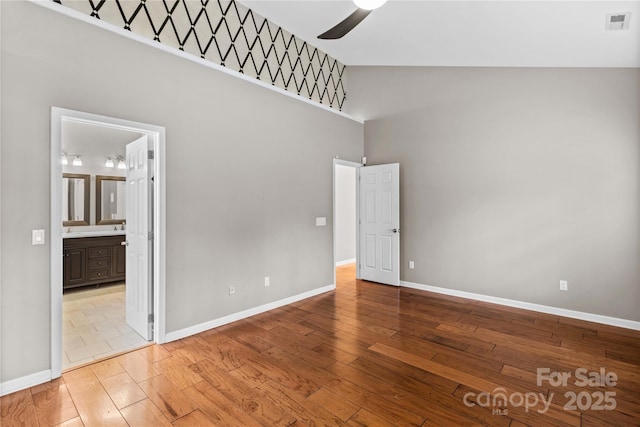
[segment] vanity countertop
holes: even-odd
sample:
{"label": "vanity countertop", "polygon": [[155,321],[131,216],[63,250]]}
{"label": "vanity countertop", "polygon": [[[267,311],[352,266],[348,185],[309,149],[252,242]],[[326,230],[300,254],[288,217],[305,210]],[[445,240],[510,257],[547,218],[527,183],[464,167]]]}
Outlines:
{"label": "vanity countertop", "polygon": [[73,231],[69,233],[63,231],[62,237],[63,239],[72,238],[95,237],[108,236],[126,235],[126,230],[98,230],[96,231],[91,231],[81,232]]}

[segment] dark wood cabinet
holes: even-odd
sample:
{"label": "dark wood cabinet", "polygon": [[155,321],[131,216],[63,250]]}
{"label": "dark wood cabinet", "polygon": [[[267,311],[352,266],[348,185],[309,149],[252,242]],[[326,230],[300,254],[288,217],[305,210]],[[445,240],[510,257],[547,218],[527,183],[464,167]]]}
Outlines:
{"label": "dark wood cabinet", "polygon": [[63,240],[63,255],[64,259],[63,268],[63,288],[67,289],[81,286],[94,285],[125,280],[126,268],[126,247],[121,244],[125,241],[125,235],[111,236],[68,238]]}
{"label": "dark wood cabinet", "polygon": [[64,248],[63,253],[64,258],[63,267],[64,272],[63,279],[63,288],[69,288],[77,286],[82,286],[86,281],[86,252],[85,248]]}
{"label": "dark wood cabinet", "polygon": [[118,245],[112,247],[111,268],[111,275],[115,277],[124,277],[126,272],[126,246]]}

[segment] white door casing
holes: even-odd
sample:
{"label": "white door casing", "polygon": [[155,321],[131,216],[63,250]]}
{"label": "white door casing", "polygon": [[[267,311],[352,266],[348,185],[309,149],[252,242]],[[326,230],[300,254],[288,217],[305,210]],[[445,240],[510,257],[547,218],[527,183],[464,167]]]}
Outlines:
{"label": "white door casing", "polygon": [[[154,241],[152,254],[153,276],[153,285],[154,341],[160,344],[166,342],[164,311],[166,306],[165,299],[165,280],[166,270],[164,261],[166,257],[165,236],[166,224],[165,213],[166,209],[165,172],[166,132],[164,127],[64,108],[51,107],[50,198],[50,267],[51,361],[50,369],[43,372],[43,378],[52,379],[60,377],[62,373],[62,296],[63,292],[62,243],[62,188],[62,166],[60,161],[62,153],[62,126],[64,122],[82,123],[93,126],[101,126],[146,134],[154,151],[152,189]],[[30,386],[39,384],[41,382],[38,378],[30,376]],[[0,393],[8,394],[21,388],[12,389],[4,387]]]}
{"label": "white door casing", "polygon": [[360,279],[398,286],[400,281],[399,248],[400,231],[399,212],[399,163],[361,167],[358,171],[360,207],[359,212],[359,243],[360,249],[358,262]]}
{"label": "white door casing", "polygon": [[151,254],[152,221],[150,208],[151,184],[149,162],[149,145],[148,138],[146,135],[126,145],[127,184],[126,197],[126,315],[127,324],[145,339],[152,340],[152,274],[150,258]]}

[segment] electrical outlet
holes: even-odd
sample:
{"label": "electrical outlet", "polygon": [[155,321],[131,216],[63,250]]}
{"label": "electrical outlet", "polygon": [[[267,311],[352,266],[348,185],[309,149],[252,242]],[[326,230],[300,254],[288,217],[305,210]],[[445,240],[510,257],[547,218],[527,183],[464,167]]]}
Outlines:
{"label": "electrical outlet", "polygon": [[236,291],[235,287],[233,286],[229,286],[229,295],[234,295]]}
{"label": "electrical outlet", "polygon": [[564,291],[568,291],[568,282],[565,280],[560,280],[559,283],[560,290]]}
{"label": "electrical outlet", "polygon": [[412,260],[410,260],[409,263],[409,269],[414,269],[415,267],[414,261]]}
{"label": "electrical outlet", "polygon": [[264,285],[265,287],[269,287],[270,285],[270,279],[267,275],[264,279]]}

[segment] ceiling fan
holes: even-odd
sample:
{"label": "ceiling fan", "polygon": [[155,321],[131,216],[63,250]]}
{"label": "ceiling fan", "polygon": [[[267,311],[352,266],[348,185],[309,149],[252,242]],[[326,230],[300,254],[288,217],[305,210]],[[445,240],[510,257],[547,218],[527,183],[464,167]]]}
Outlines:
{"label": "ceiling fan", "polygon": [[327,31],[318,36],[319,39],[331,40],[340,39],[354,28],[374,10],[382,6],[387,0],[353,0],[355,4],[358,8],[351,14],[342,21]]}

